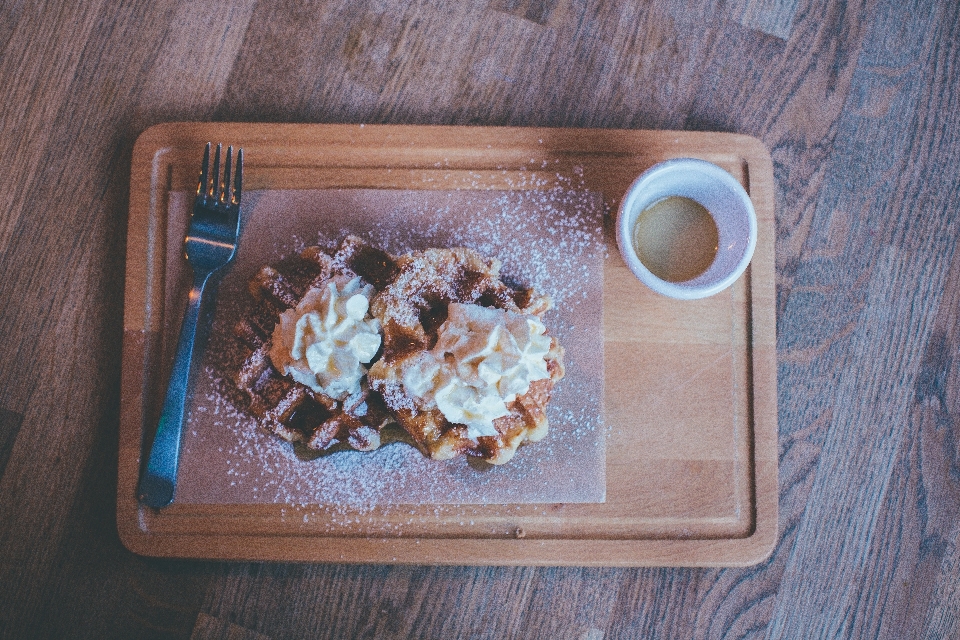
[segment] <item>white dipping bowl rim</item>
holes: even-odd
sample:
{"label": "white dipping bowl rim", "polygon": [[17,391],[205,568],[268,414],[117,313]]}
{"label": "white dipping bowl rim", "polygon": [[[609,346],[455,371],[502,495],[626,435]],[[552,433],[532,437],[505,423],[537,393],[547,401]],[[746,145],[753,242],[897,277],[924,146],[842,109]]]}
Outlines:
{"label": "white dipping bowl rim", "polygon": [[[653,290],[670,297],[685,300],[697,299],[713,295],[727,288],[742,275],[753,256],[757,239],[757,221],[753,203],[743,186],[727,171],[708,161],[692,158],[677,158],[658,163],[641,174],[629,187],[623,197],[617,215],[617,244],[624,261],[637,278]],[[688,197],[707,209],[717,225],[719,233],[719,248],[714,261],[706,271],[695,278],[681,282],[670,282],[657,277],[644,265],[636,254],[632,238],[634,227],[639,214],[653,204],[670,196]]]}

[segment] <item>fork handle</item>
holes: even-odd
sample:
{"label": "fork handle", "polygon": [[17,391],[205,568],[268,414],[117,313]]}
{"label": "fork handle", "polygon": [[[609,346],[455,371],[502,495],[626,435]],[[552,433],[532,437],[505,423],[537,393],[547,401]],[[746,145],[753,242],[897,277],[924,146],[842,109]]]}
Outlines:
{"label": "fork handle", "polygon": [[173,365],[161,415],[146,467],[141,478],[138,492],[139,500],[150,507],[159,508],[172,502],[176,486],[188,384],[196,345],[197,330],[203,293],[210,274],[195,274],[180,332],[176,355]]}

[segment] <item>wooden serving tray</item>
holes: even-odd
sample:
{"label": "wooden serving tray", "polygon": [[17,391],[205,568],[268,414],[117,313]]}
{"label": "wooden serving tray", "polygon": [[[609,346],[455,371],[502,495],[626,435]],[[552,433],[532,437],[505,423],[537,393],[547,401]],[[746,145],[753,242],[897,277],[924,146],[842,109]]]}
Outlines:
{"label": "wooden serving tray", "polygon": [[[778,520],[773,177],[770,153],[754,138],[735,134],[616,130],[271,124],[173,123],[152,127],[140,136],[133,151],[126,276],[118,495],[118,532],[131,551],[150,556],[215,559],[482,565],[671,566],[743,566],[765,560],[775,544]],[[164,317],[181,309],[165,309],[166,205],[169,192],[194,189],[200,150],[210,139],[245,148],[245,190],[345,188],[412,189],[546,189],[570,185],[602,194],[609,211],[604,220],[608,250],[603,287],[605,377],[604,420],[609,427],[604,504],[420,505],[369,510],[356,514],[308,505],[266,504],[173,504],[159,511],[139,506],[135,493],[145,439],[149,440],[165,381],[160,378]],[[718,295],[699,301],[674,301],[649,291],[632,276],[617,253],[612,224],[621,196],[635,177],[655,162],[676,157],[698,157],[723,166],[746,186],[758,214],[758,244],[752,263],[736,284]]]}

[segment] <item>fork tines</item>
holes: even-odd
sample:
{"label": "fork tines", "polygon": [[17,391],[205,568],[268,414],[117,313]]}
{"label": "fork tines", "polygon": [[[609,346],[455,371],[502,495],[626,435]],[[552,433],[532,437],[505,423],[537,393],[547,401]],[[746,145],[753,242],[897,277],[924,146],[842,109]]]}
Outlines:
{"label": "fork tines", "polygon": [[214,159],[212,175],[210,173],[210,155],[212,143],[208,142],[205,148],[197,190],[198,198],[208,205],[218,204],[227,206],[234,205],[239,205],[241,197],[243,164],[243,148],[237,150],[235,175],[232,170],[233,154],[233,146],[227,148],[223,175],[221,176],[221,163],[222,143],[217,143]]}

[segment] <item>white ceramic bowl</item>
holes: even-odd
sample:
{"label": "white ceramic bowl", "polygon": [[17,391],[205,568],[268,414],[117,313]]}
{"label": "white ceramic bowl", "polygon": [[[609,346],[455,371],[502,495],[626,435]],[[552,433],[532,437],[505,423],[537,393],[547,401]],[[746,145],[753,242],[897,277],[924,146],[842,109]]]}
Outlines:
{"label": "white ceramic bowl", "polygon": [[[756,245],[757,231],[756,214],[749,196],[739,182],[720,166],[699,159],[681,158],[658,163],[637,178],[624,195],[617,215],[617,240],[620,253],[628,266],[638,279],[655,291],[670,297],[687,300],[701,298],[715,294],[728,287],[740,277],[751,260]],[[637,219],[640,213],[655,203],[671,196],[680,196],[694,200],[707,209],[717,226],[719,237],[717,253],[711,265],[702,273],[693,279],[680,282],[672,282],[657,277],[642,263],[636,253],[632,238]]]}

